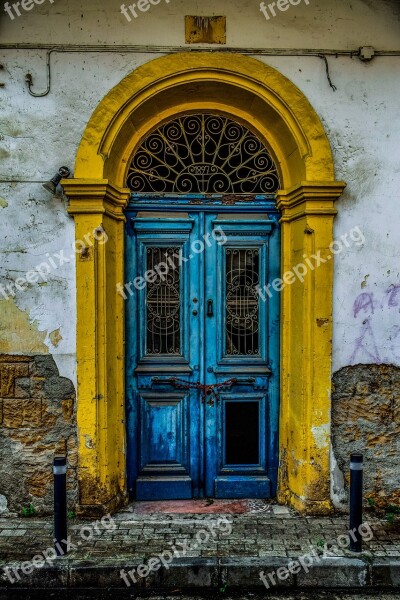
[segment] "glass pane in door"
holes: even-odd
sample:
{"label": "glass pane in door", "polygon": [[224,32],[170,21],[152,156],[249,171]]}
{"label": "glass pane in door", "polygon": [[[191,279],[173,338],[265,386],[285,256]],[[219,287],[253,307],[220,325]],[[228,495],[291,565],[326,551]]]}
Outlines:
{"label": "glass pane in door", "polygon": [[227,401],[225,407],[225,459],[226,464],[237,465],[259,464],[259,402],[231,402]]}
{"label": "glass pane in door", "polygon": [[181,329],[180,325],[181,313],[181,275],[179,261],[180,247],[147,247],[146,263],[147,271],[153,273],[148,280],[146,291],[146,327],[147,331],[146,342],[147,355],[179,355],[181,351]]}
{"label": "glass pane in door", "polygon": [[255,248],[227,248],[226,253],[226,326],[225,332],[226,338],[226,349],[225,354],[231,356],[238,355],[253,356],[259,354],[259,297],[256,289],[259,283],[259,250]]}

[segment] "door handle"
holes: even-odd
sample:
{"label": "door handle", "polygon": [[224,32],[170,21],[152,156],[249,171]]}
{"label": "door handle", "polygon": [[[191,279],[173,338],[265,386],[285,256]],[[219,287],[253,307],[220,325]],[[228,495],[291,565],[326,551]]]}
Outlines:
{"label": "door handle", "polygon": [[207,315],[208,317],[212,317],[214,315],[213,310],[213,300],[211,299],[210,298],[207,302]]}

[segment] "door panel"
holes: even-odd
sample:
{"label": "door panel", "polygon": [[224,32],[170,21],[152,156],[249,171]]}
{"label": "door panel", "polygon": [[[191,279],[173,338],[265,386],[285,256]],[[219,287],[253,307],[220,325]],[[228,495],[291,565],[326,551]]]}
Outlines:
{"label": "door panel", "polygon": [[187,395],[179,394],[148,394],[140,393],[141,407],[140,419],[141,425],[141,436],[142,440],[140,466],[143,473],[150,473],[160,469],[188,472],[189,460],[189,454],[187,445],[189,417],[187,404],[188,400]]}
{"label": "door panel", "polygon": [[276,432],[273,428],[277,421],[277,414],[273,422],[270,418],[277,400],[269,390],[270,379],[275,375],[271,368],[271,354],[274,350],[270,333],[270,324],[279,320],[279,306],[277,302],[263,302],[257,290],[264,288],[268,279],[275,271],[273,262],[277,257],[276,251],[279,240],[272,235],[277,231],[273,220],[252,218],[238,219],[219,219],[212,215],[207,215],[209,228],[222,228],[226,239],[225,243],[206,255],[206,298],[217,306],[215,313],[206,317],[206,336],[207,358],[206,379],[207,385],[220,385],[234,378],[235,382],[206,407],[206,495],[220,497],[264,497],[272,495],[276,482],[269,454],[275,442]]}
{"label": "door panel", "polygon": [[193,288],[198,289],[198,271],[189,260],[189,244],[192,234],[197,235],[197,222],[189,218],[162,219],[147,216],[134,218],[131,222],[133,233],[130,249],[134,248],[130,263],[131,281],[135,281],[135,300],[129,298],[128,311],[136,311],[136,356],[131,365],[131,377],[134,381],[132,393],[136,423],[131,423],[136,443],[135,496],[139,499],[166,498],[191,498],[194,492],[198,494],[200,469],[200,431],[199,392],[195,390],[181,391],[171,384],[171,377],[180,377],[184,381],[192,381],[198,370],[199,331],[192,319],[188,299]]}
{"label": "door panel", "polygon": [[[241,208],[220,206],[184,204],[182,200],[175,217],[169,205],[166,213],[145,210],[128,212],[126,253],[128,266],[127,281],[135,283],[127,300],[127,373],[128,475],[133,495],[139,499],[161,499],[199,497],[269,497],[276,493],[279,360],[279,298],[277,294],[263,302],[257,290],[279,275],[279,231],[276,211],[254,214],[254,205]],[[213,386],[214,393],[205,396],[204,386]]]}
{"label": "door panel", "polygon": [[189,398],[187,394],[174,393],[170,394],[166,393],[140,393],[140,411],[139,415],[140,429],[140,444],[139,449],[140,471],[141,475],[138,479],[136,485],[136,493],[138,498],[149,498],[156,494],[164,498],[172,498],[177,497],[192,498],[192,484],[189,474],[190,470],[189,441],[189,412],[188,408]]}

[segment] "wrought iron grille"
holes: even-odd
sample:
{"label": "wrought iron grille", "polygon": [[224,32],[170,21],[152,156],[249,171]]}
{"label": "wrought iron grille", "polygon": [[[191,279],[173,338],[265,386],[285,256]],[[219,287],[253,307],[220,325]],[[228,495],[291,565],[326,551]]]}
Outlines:
{"label": "wrought iron grille", "polygon": [[174,354],[180,354],[181,349],[180,330],[181,297],[180,286],[180,276],[179,255],[180,247],[147,247],[147,270],[154,271],[155,267],[165,263],[169,265],[167,271],[158,272],[157,277],[152,277],[153,281],[147,284],[146,293],[146,313],[147,337],[146,341],[147,355]]}
{"label": "wrought iron grille", "polygon": [[259,351],[259,298],[256,289],[259,283],[259,249],[226,249],[226,355],[258,355]]}
{"label": "wrought iron grille", "polygon": [[263,143],[246,127],[225,117],[211,114],[198,114],[179,117],[169,122],[150,134],[142,143],[133,158],[128,172],[127,185],[133,192],[166,193],[212,193],[221,194],[230,193],[263,194],[276,192],[280,186],[278,170],[269,152]]}

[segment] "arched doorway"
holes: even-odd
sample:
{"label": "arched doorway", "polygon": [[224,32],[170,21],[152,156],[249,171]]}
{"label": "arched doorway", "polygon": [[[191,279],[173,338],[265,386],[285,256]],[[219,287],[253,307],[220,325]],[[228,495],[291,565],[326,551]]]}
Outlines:
{"label": "arched doorway", "polygon": [[135,150],[127,173],[127,184],[133,193],[126,209],[125,285],[121,292],[126,302],[126,387],[128,430],[128,487],[134,499],[177,499],[197,497],[269,497],[276,496],[278,457],[279,363],[279,294],[264,297],[263,292],[280,273],[280,245],[279,216],[275,203],[275,193],[280,187],[280,175],[270,152],[255,133],[243,125],[217,113],[199,112],[177,116],[149,133]]}
{"label": "arched doorway", "polygon": [[106,245],[85,251],[77,262],[78,329],[77,334],[78,381],[79,473],[82,509],[111,509],[125,500],[127,488],[126,476],[124,300],[117,287],[124,279],[124,211],[132,194],[125,184],[132,155],[149,133],[179,116],[202,112],[221,115],[249,129],[267,148],[279,172],[281,189],[276,194],[282,232],[281,277],[274,282],[281,306],[280,353],[281,370],[279,439],[278,498],[301,510],[316,513],[329,511],[330,385],[332,293],[332,261],[327,260],[320,268],[311,270],[302,278],[293,278],[294,269],[308,254],[326,256],[333,233],[334,202],[345,186],[334,180],[334,168],[329,144],[318,116],[300,90],[275,70],[254,59],[237,55],[200,53],[190,54],[181,53],[153,60],[129,75],[104,98],[89,121],[78,152],[74,179],[62,182],[71,202],[69,211],[75,218],[77,239],[83,239],[86,232],[102,225],[110,239]]}

